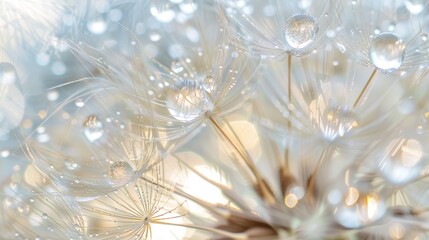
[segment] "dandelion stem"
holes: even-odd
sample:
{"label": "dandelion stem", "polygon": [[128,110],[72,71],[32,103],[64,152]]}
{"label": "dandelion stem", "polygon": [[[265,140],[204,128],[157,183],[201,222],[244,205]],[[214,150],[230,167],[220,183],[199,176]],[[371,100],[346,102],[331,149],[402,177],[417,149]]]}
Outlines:
{"label": "dandelion stem", "polygon": [[359,102],[367,88],[375,75],[377,71],[377,69],[374,69],[367,81],[365,85],[359,95],[355,101],[353,105],[353,108],[355,108]]}
{"label": "dandelion stem", "polygon": [[320,168],[325,157],[327,153],[327,149],[323,149],[321,154],[320,155],[317,165],[313,172],[310,176],[307,182],[307,188],[306,192],[311,202],[313,202],[315,197],[314,194],[315,196],[314,188],[316,175]]}
{"label": "dandelion stem", "polygon": [[237,141],[233,141],[231,137],[227,134],[219,124],[213,117],[208,117],[213,126],[221,136],[221,137],[225,139],[231,147],[235,150],[239,157],[243,160],[245,164],[256,179],[257,186],[261,192],[262,197],[268,202],[274,203],[274,195],[272,191],[268,185],[259,173],[251,160],[251,158],[238,138],[235,134],[233,134]]}

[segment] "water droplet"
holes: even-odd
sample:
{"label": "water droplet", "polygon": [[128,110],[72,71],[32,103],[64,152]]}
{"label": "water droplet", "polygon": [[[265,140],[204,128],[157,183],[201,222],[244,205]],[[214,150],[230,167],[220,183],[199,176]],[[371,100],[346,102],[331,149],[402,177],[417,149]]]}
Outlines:
{"label": "water droplet", "polygon": [[75,104],[76,106],[80,108],[85,106],[85,103],[82,99],[78,98],[80,99],[76,99]]}
{"label": "water droplet", "polygon": [[207,94],[201,86],[193,81],[187,80],[182,81],[176,89],[169,89],[167,97],[167,107],[170,114],[176,119],[184,122],[191,121],[210,109],[212,106],[211,102],[208,97]]}
{"label": "water droplet", "polygon": [[102,136],[104,132],[103,127],[103,123],[100,121],[98,119],[95,115],[91,115],[86,118],[83,124],[84,129],[84,133],[88,140],[92,142],[96,141],[97,140]]}
{"label": "water droplet", "polygon": [[51,70],[54,75],[62,75],[66,73],[67,69],[66,65],[62,62],[61,61],[58,61],[54,62],[51,66]]}
{"label": "water droplet", "polygon": [[42,214],[42,219],[46,220],[48,217],[49,216],[45,213]]}
{"label": "water droplet", "polygon": [[418,176],[420,171],[420,165],[423,154],[423,150],[422,146],[418,140],[412,139],[394,139],[388,146],[383,153],[383,155],[379,165],[379,168],[381,172],[383,177],[391,184],[400,185],[408,182]]}
{"label": "water droplet", "polygon": [[357,197],[351,202],[346,202],[349,197],[350,192],[348,191],[346,196],[344,199],[344,203],[337,207],[334,212],[337,222],[341,225],[347,228],[353,229],[361,227],[372,223],[376,221],[382,217],[386,211],[386,207],[384,203],[379,196],[374,193],[364,194],[357,192],[359,194],[351,197]]}
{"label": "water droplet", "polygon": [[125,184],[132,180],[132,179],[134,175],[134,171],[133,169],[128,162],[122,162],[124,161],[120,162],[116,162],[112,164],[109,170],[108,175],[109,180],[114,184]]}
{"label": "water droplet", "polygon": [[405,52],[405,45],[399,37],[392,33],[382,33],[376,37],[373,41],[369,50],[369,56],[371,61],[374,66],[382,70],[391,71],[398,69],[402,64],[404,58]]}
{"label": "water droplet", "polygon": [[4,150],[0,151],[0,157],[5,158],[9,156],[10,155],[10,151],[8,150]]}
{"label": "water droplet", "polygon": [[73,161],[71,162],[67,161],[64,163],[67,169],[70,170],[75,170],[81,166],[77,163]]}
{"label": "water droplet", "polygon": [[183,71],[184,70],[184,66],[179,62],[173,61],[171,65],[171,70],[175,73],[179,73]]}
{"label": "water droplet", "polygon": [[215,79],[210,75],[209,75],[205,77],[202,83],[203,88],[208,92],[210,93],[216,89],[214,89],[215,87]]}
{"label": "water droplet", "polygon": [[108,24],[104,20],[100,18],[101,19],[95,19],[91,21],[88,22],[87,25],[88,30],[94,34],[98,35],[102,34],[107,30]]}
{"label": "water droplet", "polygon": [[0,64],[0,85],[3,84],[11,84],[15,83],[18,77],[17,76],[15,68],[12,64],[4,62],[3,62],[1,63]]}
{"label": "water droplet", "polygon": [[319,27],[315,20],[312,16],[304,14],[296,14],[287,19],[286,24],[284,31],[284,36],[287,43],[292,50],[299,50],[304,48],[308,46],[313,43],[318,33]]}
{"label": "water droplet", "polygon": [[322,132],[325,139],[329,141],[333,141],[339,137],[343,137],[345,135],[354,128],[358,126],[358,124],[352,112],[342,109],[338,107],[328,107],[324,110],[322,118],[315,116],[314,122],[316,128],[319,128]]}
{"label": "water droplet", "polygon": [[426,0],[405,0],[404,3],[404,4],[411,14],[417,14],[421,13],[424,9],[425,8]]}
{"label": "water droplet", "polygon": [[421,36],[422,41],[427,41],[428,40],[428,36],[427,33],[422,33]]}

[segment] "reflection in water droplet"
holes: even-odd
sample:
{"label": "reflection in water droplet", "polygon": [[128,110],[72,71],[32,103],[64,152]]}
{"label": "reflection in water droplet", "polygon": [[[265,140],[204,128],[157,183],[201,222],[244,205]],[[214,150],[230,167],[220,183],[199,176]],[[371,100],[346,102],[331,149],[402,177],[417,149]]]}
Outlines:
{"label": "reflection in water droplet", "polygon": [[108,173],[108,177],[110,181],[114,184],[125,184],[132,180],[132,179],[134,175],[134,171],[133,169],[128,162],[116,162],[111,165],[111,166]]}
{"label": "reflection in water droplet", "polygon": [[287,43],[292,50],[299,50],[304,48],[308,46],[313,43],[318,33],[319,27],[315,20],[312,16],[304,14],[296,14],[287,19],[284,31],[284,36]]}
{"label": "reflection in water droplet", "polygon": [[173,61],[171,65],[171,70],[175,73],[179,73],[183,71],[184,70],[184,66],[179,62]]}
{"label": "reflection in water droplet", "polygon": [[382,33],[376,37],[373,41],[369,50],[369,56],[371,61],[374,66],[382,70],[391,71],[398,69],[402,65],[405,53],[405,45],[399,37],[392,33]]}
{"label": "reflection in water droplet", "polygon": [[421,13],[424,9],[425,5],[427,1],[425,0],[405,0],[404,3],[404,4],[411,14],[417,14]]}
{"label": "reflection in water droplet", "polygon": [[167,97],[167,107],[170,114],[177,120],[186,122],[193,120],[207,111],[210,110],[212,104],[203,88],[198,84],[193,81],[185,80],[175,89],[169,89]]}
{"label": "reflection in water droplet", "polygon": [[343,137],[345,135],[354,128],[358,126],[358,124],[352,112],[336,107],[337,108],[331,107],[327,107],[324,111],[320,119],[316,114],[313,124],[316,124],[315,128],[319,128],[322,132],[325,139],[329,141],[333,141],[339,137]]}
{"label": "reflection in water droplet", "polygon": [[379,219],[383,216],[386,211],[386,207],[380,197],[374,193],[370,193],[368,194],[359,194],[355,201],[350,205],[346,203],[342,204],[336,208],[334,212],[337,222],[344,227],[353,229],[361,227],[370,224]]}
{"label": "reflection in water droplet", "polygon": [[202,82],[202,85],[205,91],[206,91],[210,93],[214,91],[215,89],[215,80],[212,76],[208,75],[207,78],[206,76]]}
{"label": "reflection in water droplet", "polygon": [[103,126],[102,122],[98,120],[98,119],[95,115],[91,115],[86,118],[83,124],[84,129],[84,133],[88,140],[92,142],[93,142],[99,139],[104,133]]}
{"label": "reflection in water droplet", "polygon": [[42,216],[42,218],[46,220],[48,217],[49,216],[45,213],[43,213]]}
{"label": "reflection in water droplet", "polygon": [[386,149],[379,165],[379,168],[383,177],[390,183],[393,184],[398,185],[406,183],[412,180],[419,175],[420,169],[420,162],[423,154],[422,150],[422,146],[418,140],[412,139],[394,139],[389,145]]}

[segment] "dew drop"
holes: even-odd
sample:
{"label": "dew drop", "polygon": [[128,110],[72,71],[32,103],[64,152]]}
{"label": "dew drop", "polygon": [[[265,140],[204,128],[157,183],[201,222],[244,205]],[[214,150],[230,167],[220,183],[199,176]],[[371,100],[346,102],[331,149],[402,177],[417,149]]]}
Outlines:
{"label": "dew drop", "polygon": [[42,214],[42,219],[46,220],[48,217],[49,216],[45,213]]}
{"label": "dew drop", "polygon": [[287,19],[284,31],[284,36],[287,43],[292,50],[299,50],[304,48],[308,46],[313,43],[317,35],[319,28],[318,24],[317,24],[315,19],[311,16],[306,14],[296,14]]}
{"label": "dew drop", "polygon": [[418,140],[412,139],[395,139],[390,143],[386,149],[380,162],[379,167],[381,174],[384,178],[388,182],[395,185],[399,185],[404,184],[414,179],[419,175],[422,157],[423,155],[423,150],[422,146]]}
{"label": "dew drop", "polygon": [[84,129],[84,133],[88,140],[92,142],[96,141],[97,140],[104,134],[103,123],[100,121],[98,119],[95,115],[91,115],[86,118],[83,124]]}
{"label": "dew drop", "polygon": [[102,19],[95,19],[93,20],[88,22],[87,25],[88,30],[94,34],[98,35],[102,34],[107,30],[108,24]]}
{"label": "dew drop", "polygon": [[191,121],[210,109],[212,106],[211,102],[208,98],[207,94],[201,86],[193,81],[186,80],[181,82],[179,86],[175,89],[169,89],[167,96],[167,108],[170,114],[176,119],[184,122]]}
{"label": "dew drop", "polygon": [[358,198],[351,204],[345,203],[336,208],[334,213],[336,219],[338,223],[346,228],[353,229],[368,225],[378,220],[384,215],[386,211],[386,207],[384,203],[380,197],[374,193],[370,193],[368,194],[359,194]]}
{"label": "dew drop", "polygon": [[120,161],[122,162],[116,162],[111,165],[108,173],[108,177],[110,181],[114,184],[125,184],[132,180],[134,173],[133,169],[128,162]]}
{"label": "dew drop", "polygon": [[75,101],[75,105],[80,108],[85,106],[85,102],[81,99],[80,98]]}
{"label": "dew drop", "polygon": [[421,36],[422,41],[426,41],[425,42],[428,40],[428,36],[427,33],[422,33]]}
{"label": "dew drop", "polygon": [[207,75],[209,76],[206,76],[202,82],[202,87],[203,85],[204,90],[210,93],[214,91],[215,89],[215,80],[211,75]]}
{"label": "dew drop", "polygon": [[398,69],[402,65],[405,53],[405,45],[399,37],[392,33],[382,33],[376,37],[373,41],[369,50],[369,56],[371,61],[374,66],[382,70],[391,71]]}
{"label": "dew drop", "polygon": [[10,155],[10,151],[8,150],[4,150],[0,151],[0,157],[5,158],[9,156]]}
{"label": "dew drop", "polygon": [[4,62],[0,63],[0,84],[12,84],[18,79],[15,68],[12,64]]}
{"label": "dew drop", "polygon": [[179,62],[173,61],[171,65],[171,70],[175,73],[179,73],[183,71],[184,70],[184,66]]}
{"label": "dew drop", "polygon": [[77,169],[81,166],[79,164],[73,161],[72,162],[66,161],[64,164],[68,170],[72,170],[72,171]]}
{"label": "dew drop", "polygon": [[404,3],[404,4],[411,14],[417,14],[421,13],[424,9],[426,2],[426,0],[405,0]]}
{"label": "dew drop", "polygon": [[358,126],[358,124],[352,112],[342,109],[338,107],[327,107],[324,111],[321,119],[317,117],[314,122],[319,129],[320,129],[322,133],[324,138],[328,141],[333,141],[338,138],[346,135],[350,131],[354,128]]}

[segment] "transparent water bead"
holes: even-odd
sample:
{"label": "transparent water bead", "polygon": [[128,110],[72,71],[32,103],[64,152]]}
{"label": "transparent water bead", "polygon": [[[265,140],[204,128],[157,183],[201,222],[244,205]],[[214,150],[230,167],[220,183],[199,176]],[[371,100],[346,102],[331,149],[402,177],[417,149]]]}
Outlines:
{"label": "transparent water bead", "polygon": [[423,150],[422,146],[420,142],[414,139],[394,139],[389,145],[386,149],[380,162],[379,168],[383,177],[390,183],[395,185],[399,185],[404,184],[418,177],[421,169],[421,162],[423,154]]}
{"label": "transparent water bead", "polygon": [[206,92],[202,86],[193,81],[189,80],[184,80],[186,81],[182,81],[176,89],[169,89],[166,102],[168,110],[172,117],[180,121],[186,122],[191,121],[200,116],[205,112],[210,110],[212,104]]}
{"label": "transparent water bead", "polygon": [[416,14],[414,15],[421,13],[424,9],[427,2],[427,0],[405,0],[404,3],[404,4],[408,10],[411,14]]}
{"label": "transparent water bead", "polygon": [[171,70],[175,73],[179,73],[183,71],[184,70],[184,66],[179,62],[173,61],[171,64]]}
{"label": "transparent water bead", "polygon": [[376,37],[373,41],[369,50],[369,54],[370,60],[374,66],[381,70],[392,71],[398,69],[402,65],[405,53],[406,46],[400,38],[396,35],[392,33],[382,33]]}
{"label": "transparent water bead", "polygon": [[305,14],[296,14],[287,19],[284,31],[284,36],[287,43],[292,50],[300,50],[308,46],[313,43],[316,37],[319,30],[319,27],[315,20],[312,16]]}
{"label": "transparent water bead", "polygon": [[83,124],[84,129],[84,133],[87,139],[91,142],[93,142],[97,140],[104,134],[103,123],[100,121],[98,119],[95,115],[89,115],[85,120]]}
{"label": "transparent water bead", "polygon": [[127,162],[122,161],[120,162],[116,162],[111,165],[109,170],[108,173],[108,177],[111,182],[112,183],[116,185],[117,184],[123,184],[127,183],[132,180],[134,175],[134,171],[130,164]]}
{"label": "transparent water bead", "polygon": [[350,187],[339,206],[335,208],[334,213],[335,218],[339,224],[346,228],[355,229],[372,223],[378,220],[384,215],[386,211],[386,207],[384,203],[377,194],[373,193],[364,194],[353,188]]}
{"label": "transparent water bead", "polygon": [[358,124],[354,117],[353,113],[349,111],[336,107],[327,107],[324,111],[321,119],[319,119],[318,126],[321,130],[325,139],[329,141],[333,141],[339,137],[342,137],[354,128],[358,126]]}

